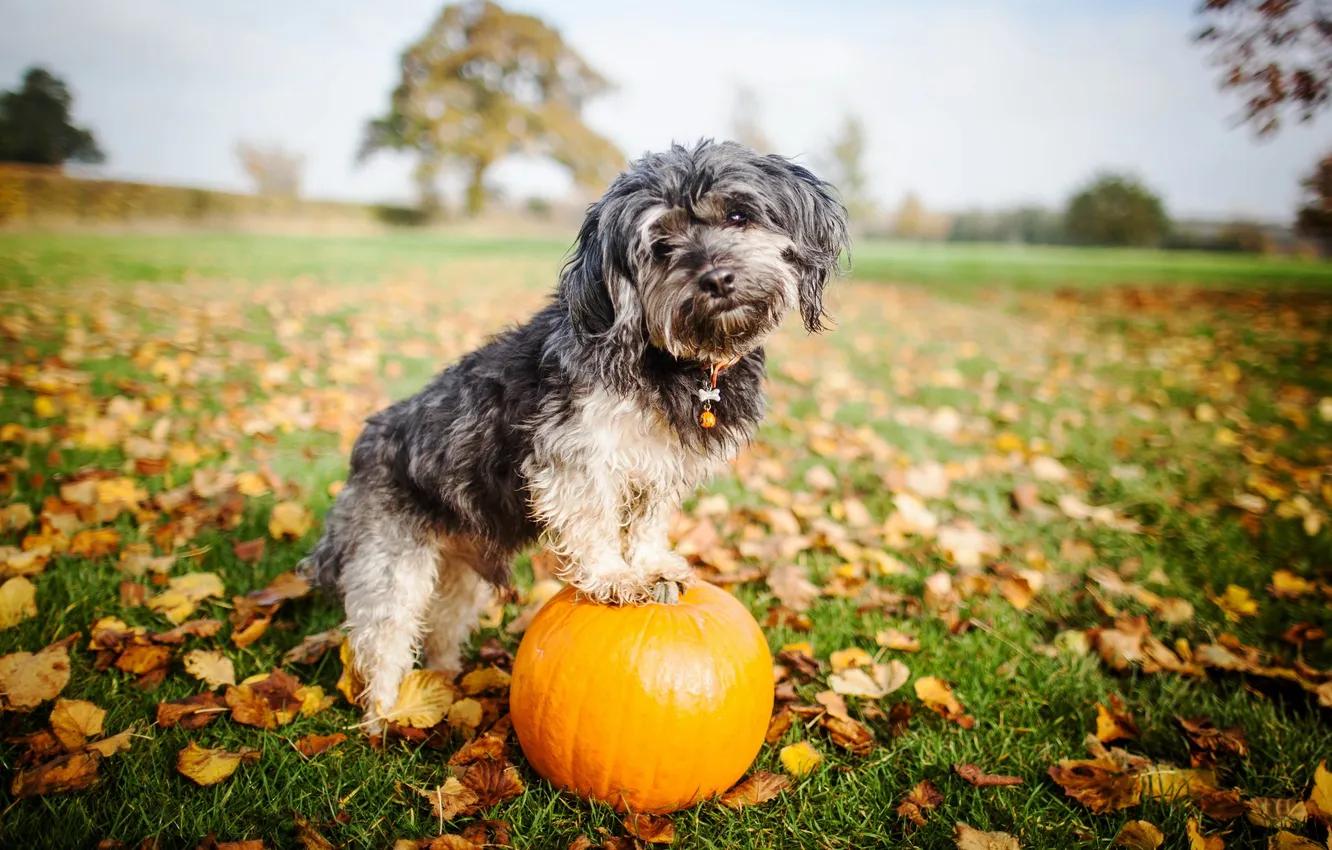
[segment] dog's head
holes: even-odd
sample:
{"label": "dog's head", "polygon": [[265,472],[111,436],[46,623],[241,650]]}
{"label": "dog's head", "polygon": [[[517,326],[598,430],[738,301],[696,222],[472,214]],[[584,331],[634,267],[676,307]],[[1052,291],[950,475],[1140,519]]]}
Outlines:
{"label": "dog's head", "polygon": [[690,148],[677,145],[665,152],[643,156],[612,182],[604,196],[591,207],[580,231],[577,247],[562,276],[559,296],[567,306],[577,334],[590,337],[614,336],[623,344],[651,344],[681,358],[719,361],[757,349],[776,328],[785,314],[798,306],[811,333],[824,327],[823,291],[827,281],[839,271],[839,256],[849,245],[845,209],[829,186],[806,169],[776,155],[760,155],[737,143],[704,141]]}

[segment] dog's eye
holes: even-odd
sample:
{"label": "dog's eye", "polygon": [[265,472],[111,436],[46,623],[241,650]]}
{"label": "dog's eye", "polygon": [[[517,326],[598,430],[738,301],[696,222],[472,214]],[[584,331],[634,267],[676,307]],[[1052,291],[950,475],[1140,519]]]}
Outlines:
{"label": "dog's eye", "polygon": [[668,242],[664,240],[658,240],[652,244],[651,249],[653,256],[659,260],[663,260],[669,257],[674,250],[672,245]]}
{"label": "dog's eye", "polygon": [[746,224],[749,220],[748,216],[743,211],[737,210],[731,210],[726,215],[727,222],[731,224]]}

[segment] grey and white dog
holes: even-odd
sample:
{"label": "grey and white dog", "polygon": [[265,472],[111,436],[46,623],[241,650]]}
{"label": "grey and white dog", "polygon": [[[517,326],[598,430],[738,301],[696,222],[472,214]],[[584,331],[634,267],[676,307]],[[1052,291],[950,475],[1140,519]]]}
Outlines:
{"label": "grey and white dog", "polygon": [[506,332],[437,376],[423,391],[371,417],[352,450],[350,472],[308,565],[317,582],[342,592],[368,726],[380,728],[422,643],[428,668],[457,670],[461,648],[496,586],[506,584],[512,556],[540,537],[560,556],[564,578],[593,599],[622,604],[640,603],[691,581],[691,568],[668,546],[667,524],[685,496],[751,438],[764,412],[764,344],[788,311],[798,308],[810,333],[824,327],[823,291],[849,245],[845,210],[830,186],[787,158],[757,154],[737,143],[704,141],[645,156],[632,164],[589,209],[552,301],[526,324]]}

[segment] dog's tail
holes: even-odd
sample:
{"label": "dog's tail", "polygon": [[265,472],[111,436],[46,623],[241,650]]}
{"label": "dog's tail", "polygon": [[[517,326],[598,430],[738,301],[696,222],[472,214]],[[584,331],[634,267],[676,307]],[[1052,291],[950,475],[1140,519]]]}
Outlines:
{"label": "dog's tail", "polygon": [[315,547],[298,565],[298,573],[313,586],[336,596],[340,595],[340,576],[348,554],[339,533],[340,527],[338,520],[338,505],[336,501],[325,516],[323,532]]}

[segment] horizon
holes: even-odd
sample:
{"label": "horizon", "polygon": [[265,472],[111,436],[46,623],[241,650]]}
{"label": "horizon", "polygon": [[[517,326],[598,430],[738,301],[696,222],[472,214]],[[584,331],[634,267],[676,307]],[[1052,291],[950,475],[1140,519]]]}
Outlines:
{"label": "horizon", "polygon": [[[692,0],[659,21],[652,10],[586,1],[531,0],[506,7],[542,17],[618,88],[583,111],[588,124],[614,141],[627,157],[704,136],[725,137],[736,86],[749,85],[760,97],[762,127],[776,150],[811,166],[848,111],[861,116],[867,131],[866,161],[874,201],[886,213],[913,190],[930,210],[952,212],[1036,205],[1057,209],[1099,170],[1133,173],[1161,195],[1172,218],[1212,221],[1244,218],[1277,224],[1293,219],[1302,179],[1324,153],[1325,120],[1286,122],[1274,140],[1256,140],[1250,128],[1233,126],[1240,98],[1220,90],[1206,51],[1192,44],[1193,4],[1093,3],[1072,10],[1044,0],[1003,4],[948,2],[927,9],[848,2],[814,12],[786,13],[794,4],[742,2],[717,9]],[[77,123],[91,127],[109,158],[98,176],[246,192],[249,187],[232,150],[238,140],[279,144],[306,155],[302,194],[319,199],[398,203],[414,199],[409,155],[381,154],[359,168],[353,161],[365,122],[386,109],[402,48],[422,34],[443,3],[393,0],[371,13],[344,0],[313,6],[270,8],[248,0],[223,8],[161,0],[120,0],[84,8],[73,0],[54,0],[40,5],[12,4],[0,45],[0,87],[12,88],[29,65],[43,65],[70,84]],[[513,199],[567,195],[571,183],[558,166],[513,156],[497,166],[492,179]]]}

